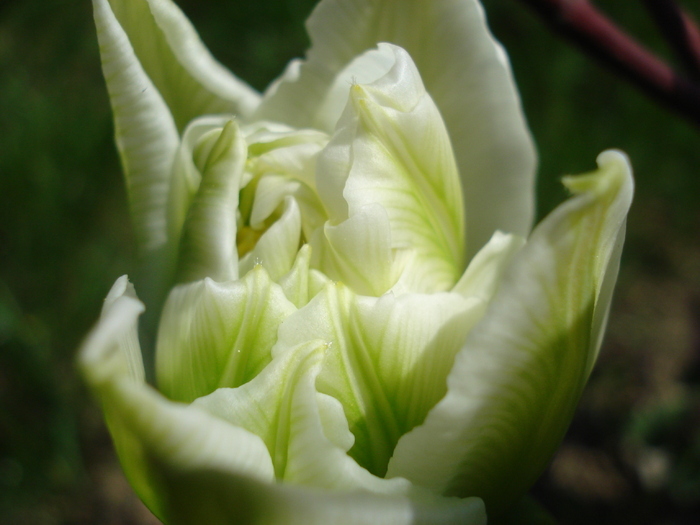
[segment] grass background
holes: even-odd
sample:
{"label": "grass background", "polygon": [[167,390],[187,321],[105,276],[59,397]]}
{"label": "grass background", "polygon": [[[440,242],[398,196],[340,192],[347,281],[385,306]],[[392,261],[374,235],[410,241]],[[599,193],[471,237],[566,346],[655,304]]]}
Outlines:
{"label": "grass background", "polygon": [[[116,524],[153,522],[123,480],[99,413],[76,374],[73,362],[77,346],[97,317],[104,296],[117,276],[134,271],[133,236],[126,211],[126,198],[113,141],[110,109],[101,73],[90,3],[61,0],[26,2],[7,0],[0,4],[0,524]],[[635,169],[637,191],[628,226],[628,238],[608,333],[599,362],[565,442],[532,494],[563,524],[607,523],[674,524],[697,523],[700,501],[700,132],[680,118],[670,114],[548,32],[534,15],[515,0],[483,0],[493,30],[508,50],[540,156],[538,195],[540,217],[566,197],[558,181],[561,175],[591,170],[597,153],[612,146],[627,151]],[[301,56],[308,44],[302,25],[315,0],[257,0],[253,2],[210,2],[179,1],[216,57],[259,90],[264,88],[293,56]],[[602,9],[660,55],[672,59],[639,3],[598,0]],[[699,17],[698,3],[685,3]]]}

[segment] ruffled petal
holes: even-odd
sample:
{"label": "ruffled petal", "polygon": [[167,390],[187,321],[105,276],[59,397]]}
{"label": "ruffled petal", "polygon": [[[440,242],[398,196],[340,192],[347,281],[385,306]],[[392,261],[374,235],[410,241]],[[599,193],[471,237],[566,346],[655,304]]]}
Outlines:
{"label": "ruffled petal", "polygon": [[214,59],[201,41],[194,28],[179,8],[171,0],[109,0],[109,5],[136,53],[138,60],[168,106],[180,131],[193,119],[203,115],[224,113],[246,117],[256,108],[260,98],[258,93],[236,77]]}
{"label": "ruffled petal", "polygon": [[494,231],[500,230],[524,236],[529,233],[534,215],[534,180],[536,157],[532,139],[526,125],[506,54],[488,30],[481,4],[475,0],[402,0],[325,0],[318,5],[306,23],[312,44],[305,61],[292,64],[281,80],[271,86],[253,117],[285,122],[296,127],[326,125],[325,131],[333,130],[328,116],[340,113],[324,102],[332,98],[339,105],[343,100],[333,90],[346,67],[348,92],[353,75],[360,76],[348,66],[357,56],[383,42],[397,44],[406,50],[414,60],[427,89],[442,114],[453,145],[461,178],[467,221],[467,259],[471,258],[488,240]]}
{"label": "ruffled petal", "polygon": [[297,309],[286,298],[281,288],[272,282],[263,266],[257,266],[240,281],[221,283],[208,279],[174,287],[164,307],[158,334],[156,358],[156,372],[159,389],[171,399],[190,402],[221,387],[236,387],[254,378],[271,361],[271,350],[277,339],[277,331],[280,323]]}
{"label": "ruffled petal", "polygon": [[401,435],[422,422],[428,411],[446,393],[446,378],[452,366],[455,353],[459,350],[470,328],[483,314],[483,303],[476,299],[468,300],[457,294],[408,294],[396,297],[389,293],[379,298],[357,296],[342,284],[330,284],[305,307],[288,318],[280,328],[278,343],[274,351],[299,345],[305,341],[318,339],[327,343],[328,347],[317,383],[319,391],[329,395],[341,402],[355,440],[349,454],[375,475],[383,476],[395,445]]}
{"label": "ruffled petal", "polygon": [[[443,525],[486,525],[483,502],[477,498],[459,499],[433,496],[415,489],[385,493],[370,492],[367,487],[356,490],[333,490],[275,483],[273,462],[263,439],[243,428],[231,424],[198,408],[168,401],[143,382],[143,367],[139,354],[136,322],[144,308],[123,276],[115,284],[107,299],[100,321],[87,338],[79,354],[79,364],[90,387],[101,401],[119,457],[132,485],[149,508],[164,522],[177,525],[211,524],[216,525],[272,523],[286,525],[371,525],[377,523],[396,525],[434,524]],[[291,403],[301,408],[299,421],[290,421],[296,434],[320,434],[325,425],[338,425],[341,418],[328,416],[328,412],[339,412],[328,399],[313,392],[313,367],[297,362],[288,368],[300,371],[298,393]],[[306,448],[315,441],[300,437],[292,449],[298,459],[315,459]],[[401,480],[377,480],[377,484],[404,489],[408,484]],[[353,461],[341,454],[335,454],[336,464]],[[329,439],[324,450],[340,450]],[[332,477],[332,470],[323,468],[322,475]],[[314,470],[296,470],[298,476]],[[316,397],[318,410],[310,400]],[[284,390],[290,382],[279,383]]]}
{"label": "ruffled petal", "polygon": [[567,177],[563,182],[576,195],[558,208],[539,225],[506,272],[486,315],[470,334],[464,347],[457,356],[448,380],[448,393],[428,415],[424,424],[401,438],[389,466],[388,475],[405,477],[436,492],[457,495],[477,495],[484,498],[490,513],[502,512],[527,489],[541,472],[566,430],[598,352],[617,274],[626,218],[632,199],[633,183],[627,158],[619,152],[610,151],[599,155],[599,171],[577,177]]}

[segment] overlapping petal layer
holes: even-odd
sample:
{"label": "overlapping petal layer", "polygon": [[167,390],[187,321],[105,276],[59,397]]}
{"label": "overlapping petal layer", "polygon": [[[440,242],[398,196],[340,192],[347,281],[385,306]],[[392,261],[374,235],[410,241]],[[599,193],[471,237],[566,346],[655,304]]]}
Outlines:
{"label": "overlapping petal layer", "polygon": [[565,432],[598,352],[610,303],[612,287],[616,279],[627,214],[632,198],[632,178],[627,159],[619,152],[610,151],[599,155],[599,170],[591,174],[565,179],[565,184],[576,195],[557,209],[537,227],[504,276],[484,318],[470,334],[464,347],[457,356],[448,380],[448,394],[431,410],[424,424],[401,438],[389,465],[388,476],[402,476],[440,493],[480,495],[491,510],[501,509],[524,492],[538,476]]}

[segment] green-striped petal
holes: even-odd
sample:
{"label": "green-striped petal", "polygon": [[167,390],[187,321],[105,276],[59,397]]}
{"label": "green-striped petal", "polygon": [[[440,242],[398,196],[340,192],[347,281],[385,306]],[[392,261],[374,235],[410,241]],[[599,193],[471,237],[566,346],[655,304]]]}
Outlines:
{"label": "green-striped petal", "polygon": [[506,272],[486,315],[470,334],[464,347],[457,356],[448,380],[448,393],[429,414],[424,424],[401,438],[390,463],[387,475],[404,477],[438,492],[457,495],[477,495],[485,499],[490,512],[503,511],[527,489],[541,472],[565,432],[599,349],[618,267],[626,217],[632,198],[632,176],[626,157],[619,152],[609,151],[598,156],[599,170],[590,174],[563,180],[575,196],[559,207],[538,226]]}
{"label": "green-striped petal", "polygon": [[[342,98],[331,94],[338,82],[338,78],[354,59],[381,42],[393,43],[405,49],[415,62],[425,85],[443,116],[454,150],[461,178],[467,221],[467,258],[471,258],[488,240],[494,231],[499,230],[525,236],[529,233],[534,215],[534,180],[536,157],[532,140],[526,125],[506,54],[488,30],[481,4],[476,0],[323,0],[316,8],[306,24],[312,43],[304,61],[293,63],[283,77],[268,90],[253,117],[282,121],[297,127],[312,127],[326,122],[328,133],[333,129],[326,114],[335,115],[340,113],[323,102],[331,98],[341,104]],[[353,76],[362,77],[348,67],[344,80],[349,88]]]}
{"label": "green-striped petal", "polygon": [[212,57],[200,39],[192,25],[179,8],[170,0],[109,0],[109,6],[134,49],[138,60],[169,108],[180,131],[193,119],[202,115],[226,113],[244,117],[250,114],[259,103],[259,95],[251,88],[232,74]]}
{"label": "green-striped petal", "polygon": [[286,298],[281,288],[272,282],[263,266],[257,266],[241,280],[221,283],[208,279],[178,286],[173,289],[165,305],[159,328],[156,357],[156,372],[159,389],[171,399],[189,402],[222,387],[236,387],[254,378],[271,361],[271,350],[277,339],[277,331],[280,323],[297,309]]}

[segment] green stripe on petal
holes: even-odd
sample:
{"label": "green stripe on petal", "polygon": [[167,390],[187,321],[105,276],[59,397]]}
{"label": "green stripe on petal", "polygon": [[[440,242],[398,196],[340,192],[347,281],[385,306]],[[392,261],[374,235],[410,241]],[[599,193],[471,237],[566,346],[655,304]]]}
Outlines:
{"label": "green stripe on petal", "polygon": [[293,63],[283,77],[269,88],[253,117],[272,119],[298,127],[307,127],[330,121],[339,111],[319,102],[331,99],[342,102],[342,97],[329,96],[343,70],[359,55],[383,41],[399,45],[411,55],[430,94],[442,114],[453,145],[462,183],[467,222],[467,259],[471,258],[488,240],[494,231],[500,230],[524,236],[529,233],[534,215],[534,176],[536,168],[536,156],[532,139],[527,127],[506,54],[488,30],[482,6],[477,0],[322,0],[306,23],[312,44],[304,61]]}
{"label": "green stripe on petal", "polygon": [[360,293],[380,295],[400,281],[399,291],[432,292],[452,288],[461,272],[464,247],[464,228],[460,183],[449,139],[439,112],[424,89],[417,71],[408,55],[396,46],[381,45],[395,54],[395,63],[386,75],[370,85],[353,85],[349,103],[328,148],[321,152],[317,166],[317,187],[330,219],[325,231],[326,251],[318,239],[314,239],[315,257],[330,256],[318,261],[318,267],[332,278],[343,281]]}
{"label": "green stripe on petal", "polygon": [[156,251],[166,246],[168,233],[167,220],[167,202],[172,164],[179,141],[175,123],[161,95],[142,68],[127,37],[111,10],[107,0],[94,0],[93,5],[103,69],[114,115],[116,140],[120,152],[137,240],[141,249],[151,256]]}
{"label": "green stripe on petal", "polygon": [[632,200],[633,183],[627,158],[619,152],[609,151],[598,156],[599,169],[592,174],[564,179],[575,196],[559,207],[538,226],[505,273],[485,317],[474,329],[457,357],[448,381],[448,393],[428,415],[424,424],[401,438],[389,466],[388,475],[405,477],[437,492],[458,495],[476,495],[484,498],[490,513],[504,512],[526,490],[541,472],[566,430],[599,349],[618,267],[626,216]]}
{"label": "green stripe on petal", "polygon": [[281,288],[272,282],[264,268],[258,265],[240,281],[217,283],[210,279],[178,286],[173,289],[165,305],[159,329],[156,356],[156,372],[159,389],[171,399],[188,402],[222,387],[235,387],[245,383],[257,375],[271,361],[271,350],[277,339],[277,331],[280,323],[297,309],[286,298]]}
{"label": "green stripe on petal", "polygon": [[247,154],[247,146],[235,121],[230,120],[220,129],[212,129],[200,137],[192,152],[193,160],[202,177],[183,224],[178,273],[178,282],[190,282],[208,277],[221,282],[238,278],[238,255],[236,242],[239,193],[242,182]]}
{"label": "green stripe on petal", "polygon": [[349,454],[375,475],[383,476],[389,459],[400,436],[422,422],[429,410],[446,393],[446,378],[452,366],[455,353],[460,349],[469,330],[483,313],[483,303],[475,299],[467,300],[457,294],[407,294],[397,298],[388,293],[380,298],[357,296],[345,286],[331,283],[305,307],[288,318],[280,327],[279,341],[272,353],[294,347],[308,340],[319,339],[328,343],[322,370],[317,380],[318,390],[341,401],[351,430],[355,437],[355,443]]}
{"label": "green stripe on petal", "polygon": [[259,102],[259,95],[251,88],[232,74],[212,57],[181,10],[171,0],[109,0],[112,9],[135,51],[139,61],[167,104],[180,131],[193,119],[202,115],[222,113],[234,114],[243,117],[249,115]]}
{"label": "green stripe on petal", "polygon": [[99,323],[88,336],[79,353],[79,366],[93,392],[100,400],[122,465],[132,485],[146,504],[159,518],[175,523],[180,517],[170,516],[168,505],[175,497],[190,500],[193,487],[188,479],[190,473],[211,470],[230,473],[239,478],[270,482],[274,477],[269,454],[260,438],[242,429],[228,425],[201,411],[166,400],[143,381],[143,367],[136,335],[138,317],[144,308],[123,276],[115,284],[107,299]]}
{"label": "green stripe on petal", "polygon": [[[483,502],[475,497],[464,500],[437,497],[411,491],[411,495],[370,493],[366,490],[340,491],[275,484],[271,459],[263,440],[242,428],[232,425],[193,406],[188,407],[165,399],[144,383],[139,372],[138,342],[135,336],[137,319],[143,308],[124,277],[118,280],[108,298],[101,319],[85,341],[79,353],[79,364],[89,386],[102,403],[121,463],[134,488],[150,509],[164,522],[174,525],[265,525],[372,525],[379,523],[390,525],[486,525]],[[389,487],[406,482],[379,480]]]}

